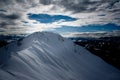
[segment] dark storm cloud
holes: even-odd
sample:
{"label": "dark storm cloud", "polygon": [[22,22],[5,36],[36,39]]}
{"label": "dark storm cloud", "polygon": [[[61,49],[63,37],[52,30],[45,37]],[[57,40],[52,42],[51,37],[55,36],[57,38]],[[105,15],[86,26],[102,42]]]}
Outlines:
{"label": "dark storm cloud", "polygon": [[[24,8],[29,5],[29,7],[32,7],[38,4],[49,5],[51,4],[58,5],[65,8],[66,10],[70,10],[74,12],[90,12],[98,10],[99,7],[102,6],[102,5],[107,3],[108,4],[104,7],[103,7],[100,9],[99,10],[103,10],[110,9],[115,10],[113,11],[118,10],[113,7],[118,3],[119,3],[120,0],[0,0],[0,8],[6,8],[8,6],[13,6],[14,4],[18,4],[18,8],[19,6],[24,4],[23,8]],[[39,1],[39,3],[36,2]]]}
{"label": "dark storm cloud", "polygon": [[15,22],[16,20],[20,18],[20,16],[16,14],[10,14],[0,13],[0,27],[5,27],[5,28],[12,25],[17,25]]}
{"label": "dark storm cloud", "polygon": [[90,5],[93,5],[97,3],[93,1],[94,2],[92,2],[88,0],[40,0],[40,3],[46,5],[52,4],[56,4],[62,7],[65,7],[67,11],[68,10],[71,10],[75,12],[79,12],[89,10],[89,11],[92,10],[97,9],[95,7],[88,9],[89,4]]}
{"label": "dark storm cloud", "polygon": [[17,20],[18,22],[20,18],[21,19],[23,12],[23,11],[21,11],[20,7],[23,6],[23,10],[24,10],[24,7],[26,7],[22,5],[26,3],[24,2],[27,0],[0,0],[0,27],[3,27],[1,28],[6,27],[4,28],[11,26],[15,27],[16,25],[19,26],[16,22]]}
{"label": "dark storm cloud", "polygon": [[12,0],[0,0],[0,4],[11,4],[12,2]]}
{"label": "dark storm cloud", "polygon": [[[109,2],[110,6],[109,4],[109,8],[113,8],[114,5],[120,1],[120,0],[111,0],[111,2]],[[108,1],[109,1],[110,0],[108,0]]]}
{"label": "dark storm cloud", "polygon": [[[15,9],[19,9],[19,8],[21,5],[23,9],[27,7],[25,6],[29,6],[29,8],[34,6],[38,4],[49,5],[51,4],[58,5],[65,8],[66,10],[70,10],[74,12],[92,12],[98,10],[99,7],[107,3],[107,4],[106,6],[99,9],[99,10],[103,10],[103,11],[107,9],[112,9],[109,11],[120,11],[120,6],[117,6],[117,8],[114,7],[116,4],[120,2],[120,0],[0,0],[0,12],[6,12],[7,10],[8,8],[8,10],[13,7],[19,7]],[[16,4],[18,4],[17,6],[13,6]],[[38,1],[39,3],[36,2]],[[21,13],[23,12],[18,12]]]}
{"label": "dark storm cloud", "polygon": [[3,14],[1,12],[0,17],[4,19],[8,19],[12,20],[20,18],[20,16],[16,14],[11,14],[9,15]]}
{"label": "dark storm cloud", "polygon": [[[22,14],[22,11],[19,11],[19,8],[21,6],[22,6],[22,9],[26,9],[27,7],[27,9],[35,6],[38,4],[49,5],[51,4],[63,7],[64,8],[69,11],[72,11],[76,13],[83,12],[92,12],[102,10],[102,11],[106,11],[106,9],[112,9],[110,10],[111,12],[114,11],[112,12],[116,11],[116,12],[120,11],[120,6],[114,7],[117,3],[119,3],[120,0],[0,0],[0,12],[7,12],[7,10],[9,14],[10,10],[14,12],[14,11],[18,11],[16,12]],[[21,17],[16,14],[13,15],[13,13],[11,13],[11,15],[5,17],[7,18],[16,19],[18,19],[16,18]],[[108,4],[104,7],[99,7],[105,4],[107,3]],[[16,10],[12,10],[9,8],[12,8],[17,7],[19,7],[17,8],[16,8],[14,9]],[[17,6],[13,6],[16,4],[17,4]],[[36,2],[38,1],[39,3]]]}
{"label": "dark storm cloud", "polygon": [[0,27],[4,27],[9,24],[5,22],[1,22],[0,25]]}
{"label": "dark storm cloud", "polygon": [[8,12],[6,10],[0,9],[0,12]]}
{"label": "dark storm cloud", "polygon": [[6,21],[4,22],[0,22],[0,27],[4,28],[8,28],[6,27],[13,25],[18,25],[13,21]]}
{"label": "dark storm cloud", "polygon": [[46,5],[52,4],[53,0],[40,0],[40,3]]}
{"label": "dark storm cloud", "polygon": [[86,12],[90,12],[95,11],[97,10],[99,6],[101,6],[106,3],[109,4],[107,6],[102,8],[101,10],[104,10],[108,8],[111,9],[113,8],[115,4],[119,2],[120,0],[40,0],[40,3],[45,5],[56,4],[66,8],[66,10],[72,10],[74,12],[84,12],[82,11]]}
{"label": "dark storm cloud", "polygon": [[[40,0],[40,4],[47,5],[51,5],[51,4],[59,6],[65,9],[65,11],[72,11],[74,13],[92,13],[92,12],[97,14],[99,15],[98,16],[103,18],[100,19],[104,18],[102,19],[104,20],[100,20],[108,23],[112,23],[119,24],[120,26],[120,20],[118,19],[114,19],[116,18],[120,18],[119,13],[120,15],[120,0]],[[101,14],[98,14],[100,11]],[[105,14],[107,15],[102,15]],[[108,21],[105,21],[106,20]]]}
{"label": "dark storm cloud", "polygon": [[7,26],[16,25],[15,23],[11,22],[1,22],[0,24],[0,28],[7,28],[5,29],[10,28]]}
{"label": "dark storm cloud", "polygon": [[67,1],[61,1],[61,5],[63,5],[66,9],[71,10],[75,12],[90,11],[88,12],[95,10],[96,8],[97,7],[93,6],[90,8],[88,7],[91,5],[97,5],[97,3],[95,2],[90,2],[89,0],[85,0],[81,1],[81,0],[76,2],[76,3],[73,1],[65,0]]}

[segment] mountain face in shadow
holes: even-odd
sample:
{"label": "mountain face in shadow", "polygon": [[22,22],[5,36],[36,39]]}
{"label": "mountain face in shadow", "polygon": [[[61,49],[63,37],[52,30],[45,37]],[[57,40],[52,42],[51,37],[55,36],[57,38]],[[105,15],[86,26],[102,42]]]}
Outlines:
{"label": "mountain face in shadow", "polygon": [[70,40],[62,37],[60,35],[48,32],[37,32],[23,39],[13,42],[10,44],[1,48],[0,49],[0,80],[120,80],[120,71],[112,66],[104,62],[103,60],[96,56],[92,54],[84,48],[75,44]]}
{"label": "mountain face in shadow", "polygon": [[81,38],[74,40],[75,43],[79,45],[84,47],[92,53],[102,58],[103,60],[119,69],[120,69],[120,37],[100,37],[102,38],[94,39],[96,38],[92,39],[84,38],[83,40],[82,38],[80,39]]}

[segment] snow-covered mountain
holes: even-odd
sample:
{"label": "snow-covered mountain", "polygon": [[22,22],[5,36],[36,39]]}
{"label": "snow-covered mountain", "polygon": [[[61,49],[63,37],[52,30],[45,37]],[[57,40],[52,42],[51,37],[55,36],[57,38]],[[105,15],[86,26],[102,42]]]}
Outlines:
{"label": "snow-covered mountain", "polygon": [[82,47],[74,44],[71,40],[66,39],[57,34],[52,33],[48,32],[37,32],[25,38],[18,41],[12,43],[0,49],[0,66],[1,64],[0,73],[0,80],[120,80],[120,71],[108,64],[98,57],[92,54],[88,51]]}

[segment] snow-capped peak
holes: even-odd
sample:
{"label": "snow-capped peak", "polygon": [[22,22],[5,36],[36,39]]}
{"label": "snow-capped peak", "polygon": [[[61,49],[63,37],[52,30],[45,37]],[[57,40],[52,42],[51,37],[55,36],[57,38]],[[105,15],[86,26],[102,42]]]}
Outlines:
{"label": "snow-capped peak", "polygon": [[[1,54],[0,53],[0,57],[1,63],[6,63],[5,65],[1,67],[0,72],[0,80],[120,80],[120,71],[116,69],[110,65],[106,63],[101,59],[99,57],[95,56],[85,49],[83,47],[75,45],[72,41],[64,38],[57,34],[48,32],[38,32],[31,35],[30,35],[24,39],[14,42],[0,49]],[[3,58],[5,61],[2,62]],[[3,55],[4,53],[4,56],[1,55]]]}

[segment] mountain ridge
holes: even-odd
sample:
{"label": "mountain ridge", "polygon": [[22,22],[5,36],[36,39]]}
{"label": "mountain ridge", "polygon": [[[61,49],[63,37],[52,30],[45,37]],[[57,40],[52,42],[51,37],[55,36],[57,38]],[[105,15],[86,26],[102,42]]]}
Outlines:
{"label": "mountain ridge", "polygon": [[[27,80],[25,79],[32,80],[118,80],[120,79],[119,74],[120,76],[120,71],[108,64],[98,57],[92,54],[84,48],[80,46],[74,44],[72,41],[62,37],[60,35],[48,32],[38,32],[29,36],[24,39],[14,42],[6,46],[7,47],[0,48],[0,52],[4,52],[0,54],[9,54],[8,56],[1,59],[3,59],[5,58],[7,63],[3,66],[0,69],[0,80]],[[1,58],[1,56],[3,55],[0,55],[0,60]]]}

